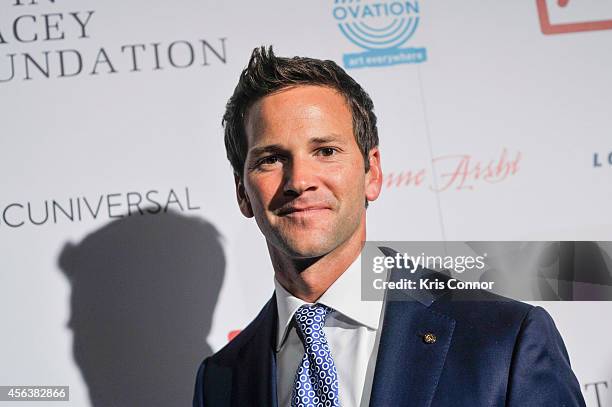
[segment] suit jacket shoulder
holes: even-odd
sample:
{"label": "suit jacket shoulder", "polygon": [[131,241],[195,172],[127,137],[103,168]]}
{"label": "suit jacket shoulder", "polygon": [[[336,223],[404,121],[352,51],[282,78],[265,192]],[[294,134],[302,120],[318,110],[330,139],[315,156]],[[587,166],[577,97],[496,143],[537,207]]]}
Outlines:
{"label": "suit jacket shoulder", "polygon": [[429,310],[453,321],[452,339],[449,344],[444,364],[435,393],[431,400],[431,406],[471,405],[482,406],[585,406],[579,384],[571,368],[568,352],[551,316],[541,307],[520,302],[481,290],[462,290],[443,293],[429,306]]}
{"label": "suit jacket shoulder", "polygon": [[[451,290],[445,283],[442,289],[388,291],[370,406],[389,405],[410,407],[491,406],[551,406],[581,407],[585,406],[578,382],[571,369],[566,349],[552,319],[544,309],[496,295],[482,290]],[[391,273],[391,281],[398,281],[403,278],[418,280],[425,278],[447,282],[450,276],[427,269],[419,269],[415,274]]]}
{"label": "suit jacket shoulder", "polygon": [[200,365],[196,378],[193,407],[216,406],[269,406],[276,405],[276,372],[273,340],[276,334],[277,322],[276,300],[274,294],[254,320],[218,352],[207,358]]}

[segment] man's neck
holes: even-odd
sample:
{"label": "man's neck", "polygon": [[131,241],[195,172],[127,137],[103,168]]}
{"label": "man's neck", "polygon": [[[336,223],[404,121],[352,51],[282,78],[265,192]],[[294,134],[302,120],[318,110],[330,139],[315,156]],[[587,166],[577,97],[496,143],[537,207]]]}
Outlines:
{"label": "man's neck", "polygon": [[365,226],[363,225],[358,232],[343,244],[330,252],[318,258],[298,259],[288,257],[268,243],[268,247],[275,272],[275,276],[279,283],[292,295],[309,303],[314,303],[348,268],[360,254],[365,238]]}

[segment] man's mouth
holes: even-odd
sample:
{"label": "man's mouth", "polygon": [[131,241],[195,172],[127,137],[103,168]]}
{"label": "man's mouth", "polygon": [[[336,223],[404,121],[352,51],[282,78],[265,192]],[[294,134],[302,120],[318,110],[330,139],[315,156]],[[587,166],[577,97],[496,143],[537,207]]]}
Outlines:
{"label": "man's mouth", "polygon": [[331,209],[325,205],[313,205],[311,206],[295,206],[284,208],[279,211],[279,216],[289,216],[293,215],[295,216],[312,215],[321,213]]}

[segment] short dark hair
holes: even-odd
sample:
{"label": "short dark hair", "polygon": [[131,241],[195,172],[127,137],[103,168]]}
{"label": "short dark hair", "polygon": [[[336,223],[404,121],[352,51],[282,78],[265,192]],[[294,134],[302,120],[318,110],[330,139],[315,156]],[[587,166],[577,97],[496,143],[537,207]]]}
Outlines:
{"label": "short dark hair", "polygon": [[316,85],[325,86],[336,90],[345,97],[352,114],[353,130],[355,138],[364,158],[365,172],[369,171],[368,153],[374,147],[379,146],[378,134],[372,100],[361,86],[333,61],[301,57],[286,58],[275,56],[272,47],[267,48],[263,46],[253,50],[248,65],[242,72],[233,94],[227,103],[222,122],[224,128],[226,152],[235,174],[242,178],[248,148],[245,130],[245,116],[248,110],[256,101],[265,96],[289,87],[303,85]]}

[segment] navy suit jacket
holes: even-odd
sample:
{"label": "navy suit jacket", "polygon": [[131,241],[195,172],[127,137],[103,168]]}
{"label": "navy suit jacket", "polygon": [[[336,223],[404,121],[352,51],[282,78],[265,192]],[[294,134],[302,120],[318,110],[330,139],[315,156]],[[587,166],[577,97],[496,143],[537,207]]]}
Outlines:
{"label": "navy suit jacket", "polygon": [[[369,406],[410,407],[486,407],[501,406],[524,407],[564,407],[585,406],[578,382],[571,369],[568,354],[552,319],[544,309],[477,290],[394,290],[388,292]],[[277,406],[276,391],[276,364],[275,345],[277,325],[276,301],[274,294],[252,323],[222,349],[202,362],[196,376],[193,407],[218,407]],[[428,278],[449,279],[443,274],[422,268],[408,277],[413,279]],[[425,333],[433,333],[437,339],[433,343],[424,341]],[[393,272],[390,279],[407,278],[406,273]],[[394,255],[384,247],[385,255]]]}

